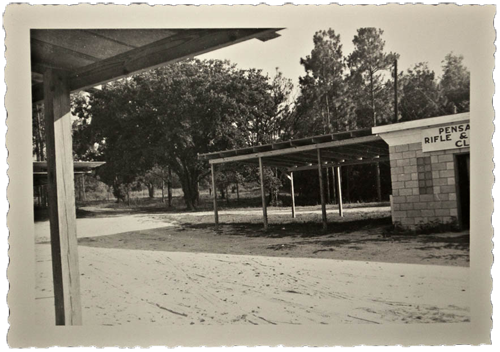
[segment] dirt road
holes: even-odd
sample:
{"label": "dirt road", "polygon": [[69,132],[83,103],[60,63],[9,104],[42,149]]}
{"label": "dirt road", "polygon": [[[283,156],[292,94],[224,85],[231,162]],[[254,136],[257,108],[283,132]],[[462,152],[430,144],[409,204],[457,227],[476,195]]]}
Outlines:
{"label": "dirt road", "polygon": [[[84,323],[91,325],[118,325],[152,323],[165,325],[198,324],[320,324],[353,323],[379,324],[386,323],[462,322],[469,320],[468,297],[468,268],[403,264],[398,264],[302,258],[286,258],[196,253],[177,253],[80,247],[81,286]],[[50,269],[49,245],[39,245],[37,296],[37,322],[53,321]]]}
{"label": "dirt road", "polygon": [[[469,268],[461,267],[304,258],[271,257],[227,254],[174,252],[154,250],[159,242],[145,242],[140,249],[79,246],[82,304],[85,325],[159,324],[163,325],[224,324],[316,324],[361,323],[366,324],[440,322],[461,322],[470,320],[468,279]],[[36,321],[46,324],[54,321],[50,252],[47,223],[37,223]],[[124,232],[172,226],[167,220],[145,215],[130,215],[105,218],[78,219],[78,237],[104,236]]]}

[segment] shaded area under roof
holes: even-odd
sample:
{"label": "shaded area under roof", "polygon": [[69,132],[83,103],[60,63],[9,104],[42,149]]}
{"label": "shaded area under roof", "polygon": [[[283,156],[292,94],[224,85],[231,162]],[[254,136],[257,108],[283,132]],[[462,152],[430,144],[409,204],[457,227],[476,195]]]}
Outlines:
{"label": "shaded area under roof", "polygon": [[32,80],[32,101],[37,102],[43,100],[43,73],[48,68],[62,70],[68,72],[70,91],[75,91],[96,86],[124,76],[212,51],[254,38],[264,41],[279,37],[277,32],[283,28],[213,28],[209,29],[31,29],[30,34],[31,64]]}
{"label": "shaded area under roof", "polygon": [[323,167],[342,166],[380,162],[389,160],[389,149],[387,144],[378,136],[372,134],[371,128],[322,135],[280,142],[257,146],[216,152],[198,155],[199,160],[208,160],[210,164],[218,164],[232,162],[237,162],[258,165],[260,157],[266,166],[271,166],[293,171],[317,169],[318,165],[317,149],[321,150],[321,161]]}

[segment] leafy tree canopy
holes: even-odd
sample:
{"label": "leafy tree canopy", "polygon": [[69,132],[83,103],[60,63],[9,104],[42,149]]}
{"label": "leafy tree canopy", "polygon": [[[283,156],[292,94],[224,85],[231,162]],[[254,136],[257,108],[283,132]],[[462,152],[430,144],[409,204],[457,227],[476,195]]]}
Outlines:
{"label": "leafy tree canopy", "polygon": [[443,64],[443,75],[440,84],[443,96],[445,109],[447,113],[457,113],[469,111],[470,105],[470,73],[467,68],[463,65],[463,55],[454,55],[453,53],[449,53],[442,62]]}
{"label": "leafy tree canopy", "polygon": [[286,104],[292,85],[278,73],[274,81],[257,70],[242,70],[226,61],[214,60],[186,60],[109,84],[93,94],[86,103],[87,109],[76,108],[82,118],[92,118],[93,137],[107,163],[105,169],[109,170],[109,175],[103,177],[108,184],[129,184],[139,175],[143,175],[155,165],[169,165],[179,177],[188,208],[194,208],[198,192],[198,182],[207,175],[206,163],[198,161],[197,154],[264,143],[279,138],[287,132],[290,114]]}

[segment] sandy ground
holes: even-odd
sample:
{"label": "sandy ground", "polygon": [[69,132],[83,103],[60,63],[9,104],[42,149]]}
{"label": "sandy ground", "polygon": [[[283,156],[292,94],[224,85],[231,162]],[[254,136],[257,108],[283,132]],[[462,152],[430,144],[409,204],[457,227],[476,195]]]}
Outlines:
{"label": "sandy ground", "polygon": [[[223,324],[291,324],[382,323],[461,322],[470,320],[469,301],[468,268],[438,265],[408,264],[309,258],[272,257],[253,255],[223,254],[157,250],[157,241],[136,249],[79,245],[82,302],[84,325],[116,325],[154,323],[164,325]],[[173,224],[163,217],[142,215],[129,215],[104,218],[77,219],[79,238],[100,240],[124,232],[144,230],[170,230]],[[36,280],[37,322],[43,324],[54,321],[50,253],[47,222],[36,223]]]}
{"label": "sandy ground", "polygon": [[[103,236],[125,232],[174,226],[172,222],[146,215],[131,215],[127,216],[112,216],[105,218],[89,218],[77,219],[77,238]],[[36,243],[46,242],[50,241],[50,226],[49,221],[40,221],[35,223],[35,237]]]}

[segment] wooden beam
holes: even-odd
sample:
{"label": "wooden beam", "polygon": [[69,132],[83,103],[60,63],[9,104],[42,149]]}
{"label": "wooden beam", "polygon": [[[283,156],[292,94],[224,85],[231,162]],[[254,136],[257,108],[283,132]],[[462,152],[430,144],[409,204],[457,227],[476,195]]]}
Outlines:
{"label": "wooden beam", "polygon": [[317,159],[318,165],[317,165],[319,177],[320,194],[322,210],[322,218],[323,230],[327,230],[327,221],[326,204],[324,190],[323,179],[321,155],[321,149],[317,149]]}
{"label": "wooden beam", "polygon": [[339,211],[339,216],[342,217],[343,217],[343,209],[342,198],[341,181],[341,177],[340,166],[339,166],[337,167],[336,168],[337,188],[337,192]]}
{"label": "wooden beam", "polygon": [[257,153],[254,153],[245,155],[241,155],[224,158],[212,159],[208,161],[211,163],[216,163],[214,164],[222,163],[246,160],[251,159],[262,157],[269,157],[273,156],[294,154],[317,149],[329,148],[360,143],[364,143],[381,140],[381,137],[373,135],[368,136],[360,137],[349,139],[327,142],[319,144],[314,144],[278,150],[274,150]]}
{"label": "wooden beam", "polygon": [[215,172],[215,166],[213,163],[211,166],[212,186],[213,201],[214,213],[214,219],[215,227],[217,230],[219,222],[218,216],[217,199],[216,181]]}
{"label": "wooden beam", "polygon": [[292,208],[292,218],[294,218],[296,217],[295,210],[295,200],[294,183],[294,174],[292,171],[290,174],[291,190]]}
{"label": "wooden beam", "polygon": [[47,70],[44,75],[44,109],[46,124],[46,140],[48,172],[49,211],[55,308],[56,325],[82,325],[82,318],[80,291],[80,280],[77,244],[76,221],[72,145],[69,81],[67,75],[61,71]]}
{"label": "wooden beam", "polygon": [[263,171],[263,163],[262,158],[259,158],[259,166],[260,176],[261,194],[263,213],[263,217],[264,231],[267,231],[268,229],[267,207],[265,196],[264,174]]}
{"label": "wooden beam", "polygon": [[[379,158],[370,159],[356,160],[345,160],[347,161],[340,163],[336,162],[330,163],[332,162],[323,163],[322,166],[323,168],[330,167],[344,166],[353,165],[358,165],[376,163],[389,161],[389,157],[381,157]],[[313,170],[317,168],[317,164],[314,165],[298,167],[294,167],[288,168],[287,172],[288,171],[298,171]]]}

